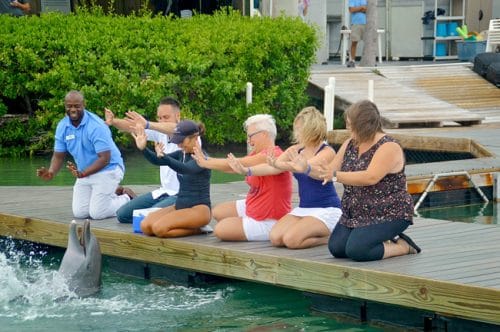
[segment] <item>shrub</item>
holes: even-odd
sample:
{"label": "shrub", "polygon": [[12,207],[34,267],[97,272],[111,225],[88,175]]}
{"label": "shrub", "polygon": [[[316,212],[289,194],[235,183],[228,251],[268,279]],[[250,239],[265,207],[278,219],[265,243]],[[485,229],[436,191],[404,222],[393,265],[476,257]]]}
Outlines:
{"label": "shrub", "polygon": [[[285,17],[273,18],[251,18],[242,16],[237,12],[218,12],[212,16],[198,15],[190,19],[179,19],[164,17],[103,15],[100,11],[83,11],[68,15],[53,13],[38,16],[15,18],[0,14],[0,98],[11,99],[21,97],[32,102],[37,126],[32,132],[44,132],[37,142],[26,146],[26,151],[51,148],[53,132],[58,121],[64,115],[63,100],[65,94],[72,89],[81,90],[85,95],[88,109],[102,116],[104,107],[109,107],[120,117],[128,110],[136,110],[151,119],[155,118],[157,104],[161,97],[169,95],[176,97],[182,103],[183,117],[203,121],[207,128],[207,139],[210,144],[224,144],[228,142],[243,142],[246,138],[240,126],[249,115],[257,113],[270,113],[275,116],[281,135],[290,130],[294,115],[305,105],[307,98],[305,91],[310,67],[313,62],[317,43],[314,29],[298,19]],[[248,108],[245,101],[246,82],[252,82],[254,87],[253,102]],[[124,145],[130,143],[130,136],[118,132],[115,139]],[[6,108],[0,102],[0,111]]]}

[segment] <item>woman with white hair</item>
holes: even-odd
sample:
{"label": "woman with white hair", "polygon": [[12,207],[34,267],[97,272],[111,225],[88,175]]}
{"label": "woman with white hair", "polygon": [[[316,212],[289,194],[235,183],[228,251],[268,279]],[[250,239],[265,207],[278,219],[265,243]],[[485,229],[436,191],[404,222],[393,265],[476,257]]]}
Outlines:
{"label": "woman with white hair", "polygon": [[[312,168],[332,161],[335,156],[335,150],[326,143],[327,129],[325,117],[314,107],[305,107],[294,119],[293,130],[295,144],[290,147],[281,155],[277,158],[272,155],[268,156],[268,164],[264,164],[253,167],[245,167],[238,160],[230,158],[230,164],[236,172],[241,174],[250,171],[253,175],[270,176],[284,171],[291,171],[297,181],[300,201],[298,206],[279,220],[271,231],[270,238],[272,245],[279,247],[283,246],[292,249],[302,249],[326,244],[333,229],[336,225],[342,213],[340,207],[340,201],[332,181],[323,186],[322,181],[309,176]],[[306,170],[297,171],[293,162],[297,153],[307,162]]]}
{"label": "woman with white hair", "polygon": [[[246,181],[250,187],[245,199],[221,203],[212,208],[212,214],[217,223],[214,229],[214,233],[219,239],[227,241],[269,241],[269,233],[276,222],[290,211],[291,207],[292,183],[290,172],[281,171],[271,176],[255,176],[251,171],[246,174]],[[247,134],[247,142],[251,150],[249,154],[238,159],[241,164],[248,167],[266,163],[266,157],[268,153],[273,153],[278,156],[283,152],[275,143],[277,131],[274,119],[270,114],[258,114],[250,117],[244,122],[244,128]],[[201,167],[232,173],[234,172],[225,158],[206,158],[200,150],[195,149],[195,159]]]}

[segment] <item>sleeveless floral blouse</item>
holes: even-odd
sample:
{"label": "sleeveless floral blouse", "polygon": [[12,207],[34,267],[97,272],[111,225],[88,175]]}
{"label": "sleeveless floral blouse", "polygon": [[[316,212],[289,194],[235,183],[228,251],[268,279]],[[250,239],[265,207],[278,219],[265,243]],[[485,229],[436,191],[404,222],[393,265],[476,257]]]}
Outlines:
{"label": "sleeveless floral blouse", "polygon": [[[354,186],[344,185],[344,191],[342,199],[342,209],[343,213],[339,222],[347,227],[354,228],[387,222],[401,220],[406,220],[412,223],[413,215],[413,201],[411,195],[407,192],[406,185],[406,178],[403,167],[403,171],[393,174],[388,174],[375,185],[367,186]],[[341,168],[341,171],[361,171],[367,169],[375,153],[380,146],[388,142],[396,142],[395,139],[386,135],[358,158],[358,148],[353,144],[352,140],[348,143]]]}

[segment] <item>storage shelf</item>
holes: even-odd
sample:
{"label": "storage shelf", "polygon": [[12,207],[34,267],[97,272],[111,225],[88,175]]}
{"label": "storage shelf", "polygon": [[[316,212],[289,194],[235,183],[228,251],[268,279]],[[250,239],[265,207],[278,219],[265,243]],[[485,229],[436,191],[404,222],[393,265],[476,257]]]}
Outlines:
{"label": "storage shelf", "polygon": [[434,56],[435,60],[449,60],[458,59],[458,55],[449,55],[445,56]]}
{"label": "storage shelf", "polygon": [[[459,36],[455,35],[450,35],[449,31],[443,31],[443,24],[446,30],[450,29],[450,24],[455,23],[456,26],[462,26],[465,21],[465,0],[447,0],[447,6],[443,5],[443,0],[434,0],[434,13],[437,13],[438,8],[438,4],[446,9],[445,13],[450,15],[440,15],[435,17],[433,27],[433,35],[431,38],[423,36],[422,39],[423,42],[432,40],[432,55],[435,60],[439,60],[458,59],[456,41],[463,39]],[[440,36],[438,36],[438,27]]]}
{"label": "storage shelf", "polygon": [[451,36],[443,37],[437,36],[433,38],[437,41],[448,41],[457,40],[461,40],[462,38],[458,36]]}
{"label": "storage shelf", "polygon": [[463,17],[465,16],[437,16],[436,19],[438,21],[452,21],[456,20],[458,21],[466,19]]}

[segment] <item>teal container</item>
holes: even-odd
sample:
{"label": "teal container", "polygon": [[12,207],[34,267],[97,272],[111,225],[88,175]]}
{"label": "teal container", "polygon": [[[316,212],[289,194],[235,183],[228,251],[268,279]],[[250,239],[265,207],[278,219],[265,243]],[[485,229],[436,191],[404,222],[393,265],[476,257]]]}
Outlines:
{"label": "teal container", "polygon": [[437,43],[436,46],[436,52],[435,56],[446,56],[447,54],[446,45],[443,43]]}
{"label": "teal container", "polygon": [[437,23],[436,34],[436,36],[441,37],[446,37],[448,35],[447,24],[445,23]]}
{"label": "teal container", "polygon": [[474,59],[477,54],[485,52],[486,46],[486,41],[460,41],[456,40],[457,48],[457,53],[459,61],[465,61],[474,62]]}
{"label": "teal container", "polygon": [[450,36],[458,36],[458,31],[457,33],[456,29],[458,26],[457,22],[451,22],[447,23],[447,35]]}

